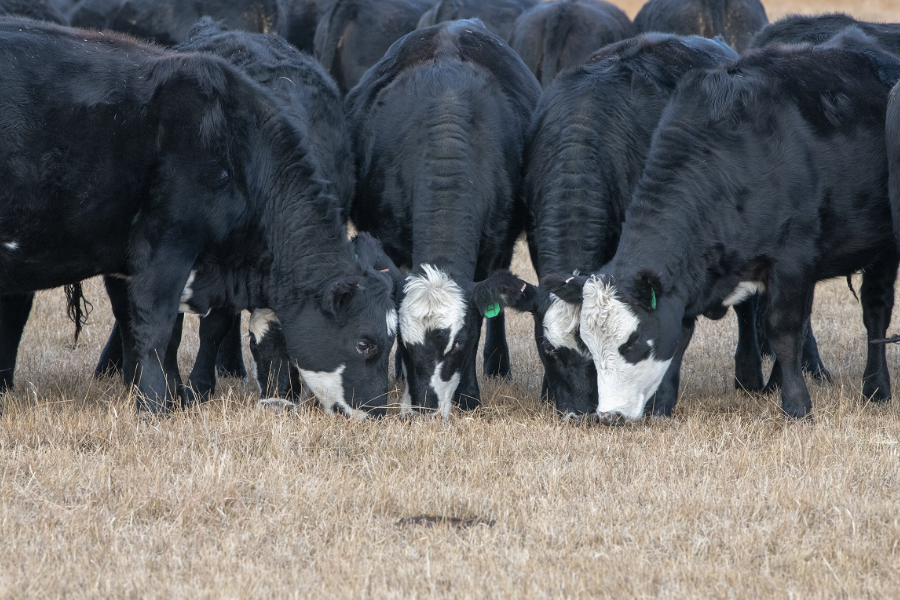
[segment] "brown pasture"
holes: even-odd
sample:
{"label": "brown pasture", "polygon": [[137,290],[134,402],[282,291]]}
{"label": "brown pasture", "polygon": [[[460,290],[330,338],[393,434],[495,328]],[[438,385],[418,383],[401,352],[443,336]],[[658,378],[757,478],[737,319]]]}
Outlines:
{"label": "brown pasture", "polygon": [[[20,351],[16,391],[3,397],[0,421],[0,598],[745,598],[900,598],[900,409],[897,401],[874,406],[860,397],[866,343],[859,306],[843,280],[819,285],[812,321],[824,360],[835,376],[832,385],[810,382],[815,418],[813,423],[789,423],[780,416],[778,397],[753,397],[731,389],[736,328],[732,314],[718,322],[702,320],[685,360],[681,398],[673,418],[619,428],[559,423],[552,409],[538,401],[542,371],[533,346],[531,317],[514,315],[509,318],[514,377],[508,382],[483,380],[484,407],[470,414],[456,414],[448,421],[387,419],[381,422],[349,422],[306,405],[291,413],[258,407],[254,383],[226,379],[210,403],[156,422],[138,418],[127,388],[112,380],[93,381],[90,374],[112,322],[100,281],[92,280],[85,289],[95,308],[75,349],[60,290],[40,293]],[[771,20],[792,12],[844,10],[870,20],[900,20],[897,0],[848,2],[796,0],[767,4]],[[186,374],[197,346],[196,317],[190,317],[179,361]],[[513,269],[533,282],[534,276],[521,243]],[[889,348],[889,362],[900,365],[900,348]],[[628,0],[621,3],[632,17],[641,4]]]}

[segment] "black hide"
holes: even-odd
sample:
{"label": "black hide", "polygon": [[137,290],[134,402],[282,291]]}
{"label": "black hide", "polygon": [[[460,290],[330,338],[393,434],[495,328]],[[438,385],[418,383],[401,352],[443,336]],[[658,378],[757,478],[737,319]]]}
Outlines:
{"label": "black hide", "polygon": [[806,43],[816,45],[823,45],[847,28],[855,27],[867,36],[874,39],[882,50],[900,55],[900,23],[870,23],[857,20],[848,15],[840,13],[819,15],[791,15],[764,27],[750,41],[749,47],[756,48],[775,43],[792,44]]}
{"label": "black hide", "polygon": [[763,4],[758,0],[648,0],[635,16],[634,23],[640,32],[653,32],[672,33],[682,35],[697,35],[709,38],[720,36],[738,52],[742,52],[748,45],[754,34],[769,23]]}
{"label": "black hide", "polygon": [[446,21],[476,18],[480,19],[488,30],[506,40],[510,39],[516,19],[525,11],[538,4],[540,0],[438,0],[431,9],[426,12],[418,23],[417,28],[421,29]]}

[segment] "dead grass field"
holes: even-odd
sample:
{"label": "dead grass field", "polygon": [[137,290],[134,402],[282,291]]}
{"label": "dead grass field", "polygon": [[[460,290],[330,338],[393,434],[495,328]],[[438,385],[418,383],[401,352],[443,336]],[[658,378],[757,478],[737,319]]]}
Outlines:
{"label": "dead grass field", "polygon": [[[833,385],[810,384],[815,416],[813,424],[786,423],[779,415],[777,397],[753,397],[731,390],[736,330],[732,314],[719,322],[701,321],[685,362],[681,400],[673,419],[618,428],[558,423],[552,410],[538,401],[541,371],[533,346],[531,317],[510,316],[514,374],[512,382],[483,381],[484,408],[449,420],[350,422],[307,407],[286,415],[256,406],[256,385],[236,380],[221,382],[218,396],[206,405],[153,424],[138,418],[124,385],[89,378],[112,321],[100,284],[95,279],[86,289],[96,308],[75,350],[59,290],[40,294],[20,352],[16,392],[3,397],[0,438],[0,598],[456,598],[900,598],[900,404],[872,405],[859,401],[865,341],[859,306],[841,280],[819,286],[813,320],[823,358],[835,377]],[[894,0],[856,2],[788,2],[768,7],[771,18],[796,11],[843,9],[867,19],[900,19]],[[485,519],[472,527],[403,525],[400,520],[424,514]],[[192,317],[180,359],[185,373],[196,349],[196,317]],[[532,281],[533,273],[520,251],[514,268]],[[900,365],[900,348],[891,347],[889,362]],[[893,370],[895,389],[900,389],[900,372]],[[640,5],[624,4],[632,16]]]}

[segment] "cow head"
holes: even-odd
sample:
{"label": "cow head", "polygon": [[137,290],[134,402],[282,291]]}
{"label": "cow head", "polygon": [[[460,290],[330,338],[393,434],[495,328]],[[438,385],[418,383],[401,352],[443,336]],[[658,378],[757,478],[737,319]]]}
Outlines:
{"label": "cow head", "polygon": [[479,283],[456,281],[447,273],[431,265],[423,264],[407,277],[403,288],[399,313],[399,325],[403,375],[406,381],[406,387],[401,402],[401,413],[411,413],[414,405],[421,411],[448,418],[454,401],[459,402],[461,395],[479,399],[477,383],[473,381],[465,390],[460,385],[464,369],[472,369],[479,341],[482,319],[499,313],[500,309],[515,303],[523,292],[524,283],[507,271],[497,271]]}
{"label": "cow head", "polygon": [[530,312],[534,318],[534,334],[539,356],[544,367],[545,391],[555,404],[560,417],[564,419],[577,418],[593,414],[597,407],[597,378],[595,366],[590,352],[580,336],[581,303],[569,303],[541,287],[528,284],[519,301],[512,307],[518,310]]}
{"label": "cow head", "polygon": [[364,233],[353,243],[356,256],[353,272],[336,276],[326,282],[318,295],[303,303],[289,303],[282,309],[276,309],[282,328],[288,352],[303,380],[327,412],[338,412],[354,418],[364,418],[368,415],[381,416],[386,413],[388,384],[388,361],[397,330],[398,320],[395,301],[395,279],[399,272],[382,251],[380,243]]}
{"label": "cow head", "polygon": [[659,386],[679,346],[685,309],[684,303],[675,297],[668,297],[657,276],[649,271],[642,271],[635,276],[616,279],[605,275],[586,277],[546,277],[542,284],[563,301],[581,306],[580,323],[580,336],[592,355],[596,370],[598,395],[597,414],[603,423],[615,423],[623,420],[637,420],[643,416],[646,404]]}

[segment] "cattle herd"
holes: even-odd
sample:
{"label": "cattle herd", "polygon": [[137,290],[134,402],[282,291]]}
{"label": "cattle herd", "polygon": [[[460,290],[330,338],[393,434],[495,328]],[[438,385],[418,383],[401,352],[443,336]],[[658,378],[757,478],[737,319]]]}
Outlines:
{"label": "cattle herd", "polygon": [[[510,375],[504,309],[531,313],[544,376],[542,394],[564,418],[593,418],[609,425],[672,412],[678,397],[680,367],[698,317],[722,318],[730,305],[739,319],[734,386],[753,392],[780,390],[784,414],[803,419],[813,409],[803,372],[828,380],[809,321],[816,281],[863,271],[860,300],[868,341],[862,395],[876,402],[891,398],[885,349],[900,255],[900,24],[864,23],[845,15],[791,16],[770,25],[760,0],[648,0],[633,22],[618,7],[600,0],[0,0],[0,287],[0,390],[12,388],[17,351],[36,290],[66,286],[72,318],[83,320],[81,280],[102,274],[116,321],[95,373],[117,373],[136,388],[137,410],[158,415],[212,395],[217,372],[246,376],[241,350],[240,313],[251,310],[249,339],[262,398],[297,401],[309,392],[325,410],[356,418],[387,414],[390,358],[396,344],[396,377],[404,382],[400,413],[448,416],[481,404],[475,359],[484,325],[483,371],[488,376]],[[201,314],[199,355],[186,382],[175,362],[184,312]],[[515,240],[524,232],[539,286],[509,272]],[[765,354],[775,357],[768,381],[761,370]]]}

